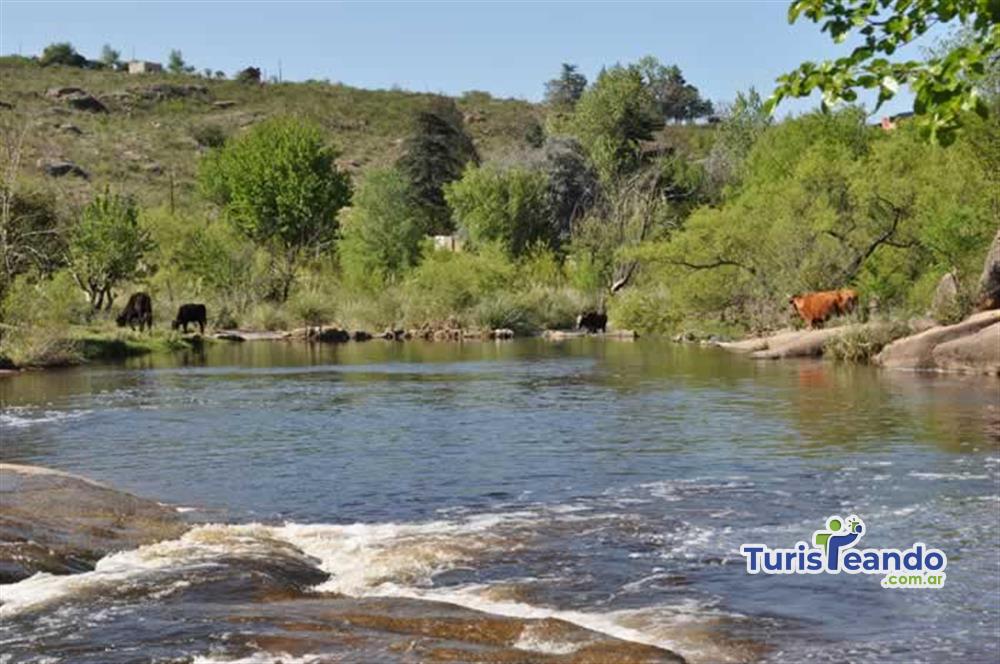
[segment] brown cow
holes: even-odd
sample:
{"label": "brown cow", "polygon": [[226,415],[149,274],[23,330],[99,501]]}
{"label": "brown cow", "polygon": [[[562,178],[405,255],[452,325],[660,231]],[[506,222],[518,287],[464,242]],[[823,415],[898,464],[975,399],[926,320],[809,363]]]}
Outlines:
{"label": "brown cow", "polygon": [[856,307],[858,300],[858,293],[850,288],[832,291],[813,292],[790,297],[791,303],[810,329],[820,327],[832,316],[849,314]]}

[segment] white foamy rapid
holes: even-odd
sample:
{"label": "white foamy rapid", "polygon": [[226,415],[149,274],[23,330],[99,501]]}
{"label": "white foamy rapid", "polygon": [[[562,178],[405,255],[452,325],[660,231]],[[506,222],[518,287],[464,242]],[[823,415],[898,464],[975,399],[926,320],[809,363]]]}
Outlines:
{"label": "white foamy rapid", "polygon": [[[289,523],[281,526],[249,525],[206,525],[193,528],[182,537],[101,558],[93,571],[67,576],[40,573],[17,583],[0,586],[0,618],[7,618],[79,597],[108,596],[138,590],[158,598],[184,586],[194,570],[224,565],[224,559],[236,556],[269,559],[275,556],[293,556],[328,573],[330,578],[313,589],[318,592],[332,592],[355,597],[397,597],[445,602],[488,613],[522,619],[558,619],[616,638],[693,654],[691,643],[679,643],[676,637],[682,625],[701,617],[711,617],[711,610],[694,602],[629,611],[595,612],[555,609],[497,597],[493,585],[471,584],[441,588],[432,587],[434,574],[468,565],[493,552],[507,552],[528,545],[539,528],[554,519],[579,519],[572,510],[562,513],[555,511],[524,511],[409,524],[394,523],[335,525]],[[527,630],[515,646],[525,650],[557,654],[575,651],[582,643],[550,641]],[[279,660],[306,663],[308,658],[253,659],[235,660],[255,664]],[[210,656],[195,660],[207,664],[214,661]]]}

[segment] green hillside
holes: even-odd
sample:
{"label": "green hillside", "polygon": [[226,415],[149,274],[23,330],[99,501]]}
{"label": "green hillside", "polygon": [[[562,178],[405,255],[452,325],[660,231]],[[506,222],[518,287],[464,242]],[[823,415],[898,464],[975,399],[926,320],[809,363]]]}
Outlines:
{"label": "green hillside", "polygon": [[[57,66],[43,67],[28,58],[0,57],[0,100],[13,107],[0,109],[6,127],[17,130],[27,125],[22,160],[22,175],[43,175],[38,160],[69,160],[89,174],[89,180],[71,176],[58,178],[59,189],[74,202],[86,201],[94,189],[111,182],[138,196],[144,206],[166,203],[172,174],[179,207],[189,202],[199,155],[205,149],[196,138],[221,132],[225,136],[236,135],[268,116],[291,113],[313,120],[329,133],[330,140],[342,154],[342,164],[354,173],[395,161],[415,111],[425,106],[434,95],[396,90],[366,90],[324,82],[253,84],[174,74],[131,75],[124,72]],[[542,118],[541,109],[530,103],[514,99],[499,100],[481,92],[470,92],[455,101],[466,118],[466,126],[483,158],[492,159],[524,148],[527,129]],[[80,88],[106,106],[108,113],[77,110],[47,92],[69,87]]]}

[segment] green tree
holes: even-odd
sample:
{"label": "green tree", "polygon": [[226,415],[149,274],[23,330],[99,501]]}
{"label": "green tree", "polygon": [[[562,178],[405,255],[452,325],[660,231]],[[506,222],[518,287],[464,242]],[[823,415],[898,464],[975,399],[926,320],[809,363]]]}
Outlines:
{"label": "green tree", "polygon": [[167,68],[171,73],[176,74],[191,73],[195,71],[195,68],[186,64],[181,51],[177,49],[174,49],[170,51]]}
{"label": "green tree", "polygon": [[[901,85],[908,84],[915,94],[913,110],[929,138],[947,144],[952,141],[964,115],[973,110],[984,116],[988,111],[980,96],[979,84],[1000,55],[1000,3],[993,0],[816,0],[794,0],[789,7],[788,18],[793,23],[802,16],[821,26],[837,44],[854,37],[862,42],[845,56],[819,63],[804,62],[794,71],[779,77],[777,87],[769,103],[773,107],[785,97],[804,97],[816,90],[821,92],[824,109],[840,101],[855,102],[858,89],[878,90],[878,107],[895,96]],[[962,25],[971,37],[921,59],[889,60],[897,51],[925,35],[933,26]]]}
{"label": "green tree", "polygon": [[600,187],[597,174],[588,159],[582,147],[573,137],[557,136],[546,140],[542,152],[541,168],[547,177],[549,188],[549,206],[560,242],[567,240],[576,221],[586,215],[599,199]]}
{"label": "green tree", "polygon": [[601,72],[594,84],[581,97],[567,127],[569,133],[577,137],[588,153],[603,181],[608,182],[635,169],[641,162],[640,142],[653,139],[653,132],[663,127],[662,116],[639,67],[617,65]]}
{"label": "green tree", "polygon": [[116,67],[121,64],[120,56],[120,52],[114,49],[108,44],[103,45],[100,60],[106,67]]}
{"label": "green tree", "polygon": [[201,164],[199,174],[202,191],[212,200],[221,205],[227,218],[245,235],[273,252],[279,287],[274,295],[282,301],[287,300],[300,261],[307,252],[318,253],[330,247],[337,233],[337,212],[350,202],[351,188],[348,174],[337,169],[335,163],[338,153],[326,143],[319,128],[294,117],[277,117],[258,124],[246,135],[226,143],[223,148],[208,155]]}
{"label": "green tree", "polygon": [[115,296],[113,289],[123,282],[135,278],[142,267],[143,258],[153,247],[149,235],[139,223],[139,209],[132,197],[106,192],[99,194],[84,208],[78,224],[73,228],[69,242],[69,264],[75,281],[86,293],[93,309],[110,308]]}
{"label": "green tree", "polygon": [[426,214],[430,225],[428,231],[436,234],[447,233],[452,230],[450,214],[444,199],[443,186],[461,177],[467,163],[479,164],[479,157],[472,140],[465,131],[462,115],[451,99],[437,97],[428,108],[417,113],[412,131],[404,146],[403,153],[397,163],[397,168],[409,181],[415,202]]}
{"label": "green tree", "polygon": [[87,61],[85,57],[79,54],[70,42],[61,42],[48,45],[44,50],[38,62],[43,66],[47,66],[55,64],[76,67],[82,67],[86,66]]}
{"label": "green tree", "polygon": [[445,186],[445,196],[459,226],[467,232],[470,240],[476,245],[499,244],[513,257],[519,257],[538,243],[552,244],[556,239],[556,229],[549,210],[548,183],[544,174],[519,167],[503,169],[491,166],[481,167],[468,167],[461,180]]}
{"label": "green tree", "polygon": [[721,190],[724,186],[736,184],[741,177],[746,158],[759,138],[772,124],[772,117],[759,93],[752,86],[747,93],[739,92],[736,99],[723,113],[717,136],[705,165],[709,178],[716,190]]}
{"label": "green tree", "polygon": [[577,66],[569,63],[563,63],[560,76],[545,83],[545,103],[557,109],[571,110],[580,98],[587,86],[587,80],[585,76],[577,71]]}
{"label": "green tree", "polygon": [[353,205],[342,225],[342,238],[339,245],[342,264],[347,276],[356,283],[374,287],[396,279],[407,269],[417,264],[426,222],[419,208],[414,205],[408,181],[397,170],[384,169],[369,172],[354,197]]}
{"label": "green tree", "polygon": [[706,116],[713,112],[713,107],[710,101],[702,98],[697,87],[687,82],[678,66],[674,65],[665,66],[652,56],[644,56],[636,65],[641,72],[660,112],[665,119],[676,121],[687,121]]}
{"label": "green tree", "polygon": [[43,276],[50,274],[64,264],[66,247],[65,227],[58,212],[54,196],[50,192],[36,191],[10,191],[6,187],[0,193],[0,280],[0,297],[18,275],[33,272]]}

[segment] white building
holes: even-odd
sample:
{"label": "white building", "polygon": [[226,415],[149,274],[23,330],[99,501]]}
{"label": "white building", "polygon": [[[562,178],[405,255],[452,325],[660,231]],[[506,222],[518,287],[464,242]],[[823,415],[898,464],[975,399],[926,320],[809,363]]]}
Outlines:
{"label": "white building", "polygon": [[159,73],[163,71],[163,67],[160,63],[135,60],[128,62],[128,74],[136,74]]}

